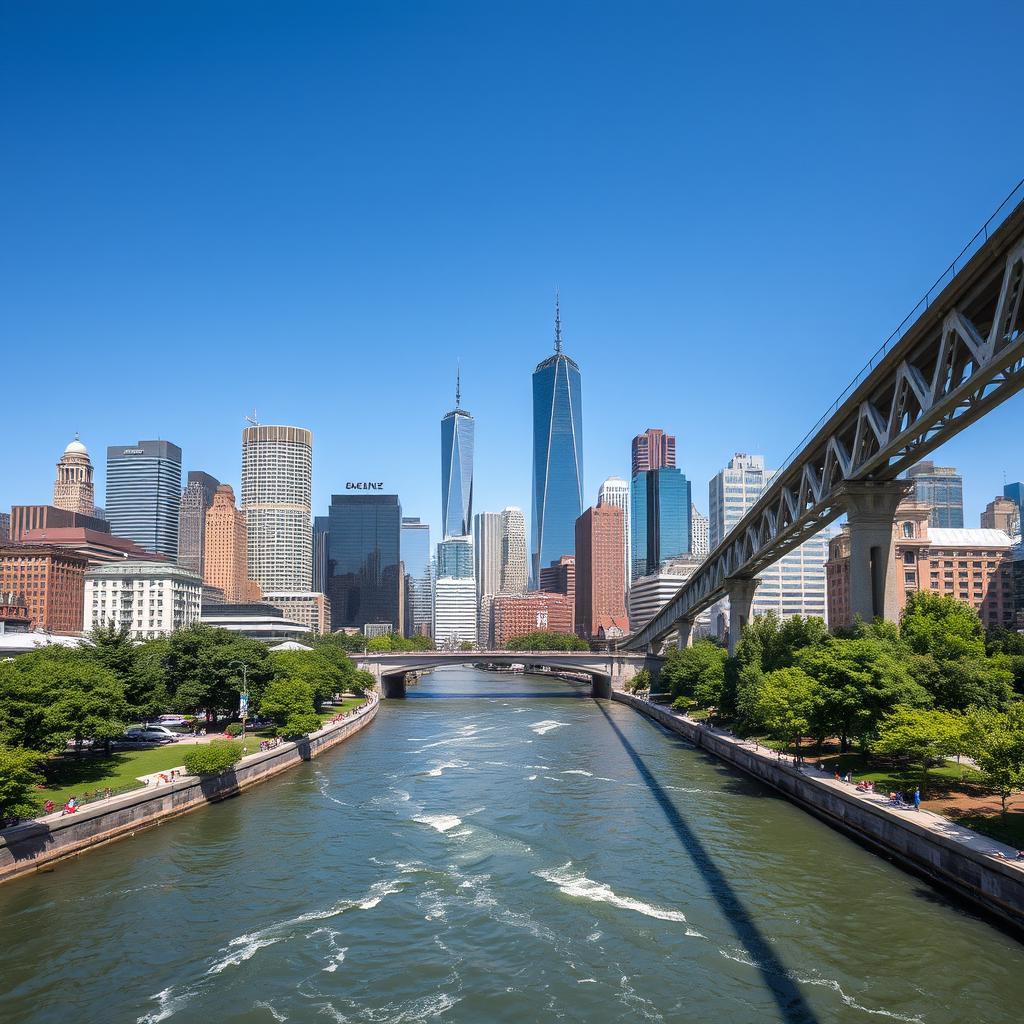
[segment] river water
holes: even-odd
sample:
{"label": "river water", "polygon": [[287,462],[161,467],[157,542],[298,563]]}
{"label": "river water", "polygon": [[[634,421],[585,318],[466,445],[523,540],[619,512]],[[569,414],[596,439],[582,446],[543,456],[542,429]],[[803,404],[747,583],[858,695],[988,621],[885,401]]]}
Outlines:
{"label": "river water", "polygon": [[457,669],[426,676],[404,702],[385,702],[371,727],[321,758],[231,800],[0,888],[0,1017],[8,1024],[35,1022],[409,1022],[811,1022],[917,1021],[938,1024],[1020,1021],[1024,1004],[1024,946],[745,778],[695,750],[626,707],[589,699],[587,688],[560,681]]}

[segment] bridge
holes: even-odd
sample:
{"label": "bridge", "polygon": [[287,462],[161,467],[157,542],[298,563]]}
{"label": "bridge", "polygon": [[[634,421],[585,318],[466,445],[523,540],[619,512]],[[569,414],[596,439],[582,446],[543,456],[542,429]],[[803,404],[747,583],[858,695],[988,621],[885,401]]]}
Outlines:
{"label": "bridge", "polygon": [[490,651],[449,652],[443,651],[416,651],[408,652],[353,654],[357,667],[372,673],[384,697],[405,697],[405,675],[455,665],[480,664],[500,666],[522,665],[527,668],[538,668],[589,675],[592,682],[592,694],[596,697],[610,698],[612,689],[621,689],[645,666],[656,676],[661,660],[655,656],[620,652],[562,651],[546,652]]}
{"label": "bridge", "polygon": [[892,536],[895,510],[909,487],[898,475],[1024,387],[1024,185],[1022,181],[910,314],[795,449],[761,497],[659,612],[618,646],[622,650],[654,652],[673,630],[681,647],[688,644],[696,615],[721,599],[729,598],[729,647],[731,653],[749,614],[760,572],[843,514],[848,517],[851,545],[849,582],[851,612],[865,620],[897,618],[898,594]]}

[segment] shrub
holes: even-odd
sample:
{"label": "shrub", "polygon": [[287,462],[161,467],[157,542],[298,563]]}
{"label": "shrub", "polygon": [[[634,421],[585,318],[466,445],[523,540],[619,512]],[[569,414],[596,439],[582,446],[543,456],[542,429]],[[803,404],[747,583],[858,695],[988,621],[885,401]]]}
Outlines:
{"label": "shrub", "polygon": [[291,739],[306,735],[319,729],[322,723],[316,714],[311,712],[300,712],[290,716],[283,726],[279,727],[277,731],[279,735]]}
{"label": "shrub", "polygon": [[241,745],[232,741],[215,741],[205,744],[197,744],[184,757],[184,766],[189,774],[201,776],[219,774],[236,764],[244,756]]}
{"label": "shrub", "polygon": [[671,706],[673,709],[685,712],[689,711],[694,706],[695,702],[693,699],[684,696],[680,696],[673,700]]}
{"label": "shrub", "polygon": [[242,733],[242,725],[239,723],[231,723],[226,728],[226,733],[232,737],[239,737]]}

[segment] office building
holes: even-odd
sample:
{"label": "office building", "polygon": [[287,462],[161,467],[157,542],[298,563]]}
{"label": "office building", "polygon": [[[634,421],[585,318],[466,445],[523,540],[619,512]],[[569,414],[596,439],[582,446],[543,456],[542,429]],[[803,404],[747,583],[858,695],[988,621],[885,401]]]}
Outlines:
{"label": "office building", "polygon": [[573,633],[573,604],[566,596],[558,594],[534,591],[526,594],[499,595],[493,599],[492,612],[494,639],[493,644],[495,649],[505,649],[511,640],[538,632]]}
{"label": "office building", "polygon": [[631,553],[630,576],[634,579],[657,572],[661,564],[673,558],[690,553],[691,543],[690,515],[692,506],[690,482],[678,468],[662,467],[640,472],[633,477],[631,483]]}
{"label": "office building", "polygon": [[613,506],[600,506],[587,509],[577,520],[575,532],[575,629],[578,635],[586,639],[605,640],[623,636],[630,630],[625,605],[625,568],[621,544],[622,510]]}
{"label": "office building", "polygon": [[621,508],[623,515],[623,535],[624,563],[627,567],[627,578],[626,585],[628,594],[630,582],[630,574],[631,558],[630,553],[631,543],[630,486],[627,481],[617,476],[606,478],[599,489],[598,506],[610,505]]}
{"label": "office building", "polygon": [[31,627],[31,619],[26,598],[24,594],[16,592],[0,592],[0,635],[12,633],[27,633]]}
{"label": "office building", "polygon": [[181,490],[181,451],[178,446],[164,440],[142,440],[133,445],[116,445],[107,448],[106,515],[112,534],[130,539],[144,549],[176,559],[178,552],[178,532]]}
{"label": "office building", "polygon": [[1024,489],[1024,482],[1004,483],[1003,492],[1003,496],[1008,499],[1014,502],[1017,507],[1018,513],[1018,523],[1024,522]]}
{"label": "office building", "polygon": [[494,620],[493,603],[498,595],[484,594],[478,597],[477,618],[477,627],[478,647],[482,650],[490,650],[495,648],[494,629]]}
{"label": "office building", "polygon": [[997,496],[987,505],[980,518],[980,527],[984,529],[993,529],[1000,530],[1012,537],[1020,535],[1020,513],[1016,502],[1006,496]]}
{"label": "office building", "polygon": [[433,626],[433,562],[431,551],[429,525],[414,517],[403,517],[401,523],[401,557],[405,574],[405,636],[423,635],[430,636]]}
{"label": "office building", "polygon": [[235,496],[231,485],[223,484],[216,489],[211,506],[206,513],[203,582],[223,591],[226,603],[233,604],[245,602],[252,597],[249,585],[247,549],[247,532],[245,516],[235,507]]}
{"label": "office building", "polygon": [[474,553],[473,540],[469,535],[460,537],[448,537],[437,545],[436,575],[438,579],[442,577],[457,578],[474,578]]}
{"label": "office building", "polygon": [[10,532],[11,524],[11,516],[9,512],[0,512],[0,544],[7,543],[11,538]]}
{"label": "office building", "polygon": [[[986,628],[1015,626],[1016,599],[1012,540],[1005,532],[995,529],[959,529],[934,527],[929,524],[935,507],[929,502],[918,502],[915,496],[898,505],[894,526],[894,558],[892,570],[897,573],[897,590],[901,611],[910,592],[925,590],[951,597],[974,607]],[[848,525],[830,540],[827,566],[829,625],[833,630],[852,624],[849,585],[850,537]]]}
{"label": "office building", "polygon": [[84,618],[86,630],[110,624],[127,629],[136,640],[150,639],[167,634],[199,621],[201,613],[202,581],[199,576],[176,565],[166,562],[121,561],[91,568],[85,573]]}
{"label": "office building", "polygon": [[444,416],[441,422],[442,535],[442,539],[452,536],[468,536],[472,530],[473,466],[475,424],[472,415],[461,408],[460,380],[457,376],[455,409]]}
{"label": "office building", "polygon": [[53,503],[54,507],[89,516],[95,515],[93,467],[86,448],[77,435],[67,446],[58,463],[53,495]]}
{"label": "office building", "polygon": [[32,544],[49,544],[58,546],[82,555],[87,559],[88,567],[129,559],[139,561],[171,561],[166,556],[147,551],[129,540],[107,533],[79,527],[64,527],[28,530],[22,531],[22,542]]}
{"label": "office building", "polygon": [[201,577],[204,570],[204,542],[207,511],[213,503],[213,497],[221,482],[209,474],[199,471],[189,471],[180,501],[177,564]]}
{"label": "office building", "polygon": [[[634,581],[628,596],[628,615],[631,631],[635,632],[649,621],[674,597],[700,564],[702,560],[695,555],[686,555],[669,561],[660,567],[657,573],[642,577]],[[698,616],[698,622],[703,618],[703,624],[707,628],[709,616]]]}
{"label": "office building", "polygon": [[243,429],[241,504],[246,521],[248,544],[248,576],[265,591],[310,591],[312,578],[312,530],[311,511],[312,435],[310,431],[292,426],[255,425]]}
{"label": "office building", "polygon": [[287,621],[300,623],[313,633],[321,634],[330,633],[330,605],[324,594],[319,592],[301,592],[286,591],[262,593],[261,602],[279,610]]}
{"label": "office building", "polygon": [[691,555],[698,559],[705,559],[709,553],[709,521],[708,517],[699,512],[696,506],[692,504],[690,520],[691,536]]}
{"label": "office building", "polygon": [[503,567],[504,518],[502,513],[483,512],[475,515],[473,527],[473,545],[475,564],[475,573],[478,596],[499,594],[501,590]]}
{"label": "office building", "polygon": [[963,503],[963,487],[962,476],[952,467],[938,467],[930,460],[924,460],[907,470],[907,479],[913,481],[915,502],[927,504],[930,508],[930,526],[959,529],[964,528]]}
{"label": "office building", "polygon": [[325,593],[328,573],[327,565],[328,543],[328,516],[316,516],[313,521],[312,542],[312,555],[313,565],[312,569],[313,591]]}
{"label": "office building", "polygon": [[504,594],[520,594],[526,591],[528,582],[527,547],[525,532],[525,522],[522,510],[511,505],[502,511],[503,526],[502,549],[502,574],[500,592]]}
{"label": "office building", "polygon": [[404,622],[404,584],[401,554],[401,535],[402,513],[398,494],[348,493],[332,495],[328,516],[328,574],[326,595],[331,605],[331,630],[351,629],[362,630],[367,623],[386,624],[389,632],[401,632]]}
{"label": "office building", "polygon": [[436,581],[434,601],[435,605],[434,634],[435,645],[440,649],[456,649],[465,644],[477,645],[477,599],[475,582],[471,574],[465,577],[444,577],[439,575]]}
{"label": "office building", "polygon": [[650,428],[643,433],[634,437],[632,444],[632,469],[630,474],[634,477],[640,473],[663,468],[676,468],[676,438],[659,429]]}
{"label": "office building", "polygon": [[28,531],[75,528],[87,529],[99,533],[110,534],[110,524],[102,519],[46,505],[16,505],[11,508],[9,516],[9,540],[13,542],[23,541]]}
{"label": "office building", "polygon": [[556,300],[555,337],[555,353],[536,367],[532,379],[533,401],[532,544],[530,574],[531,587],[538,586],[540,569],[564,555],[575,555],[575,523],[583,508],[583,435],[581,374],[578,365],[563,353],[559,307]]}
{"label": "office building", "polygon": [[46,544],[11,544],[0,547],[0,592],[22,595],[32,629],[64,634],[79,633],[83,627],[84,580],[88,562],[83,555],[56,545]]}
{"label": "office building", "polygon": [[541,569],[540,590],[549,593],[558,593],[568,597],[574,602],[576,585],[576,556],[563,556],[561,559]]}

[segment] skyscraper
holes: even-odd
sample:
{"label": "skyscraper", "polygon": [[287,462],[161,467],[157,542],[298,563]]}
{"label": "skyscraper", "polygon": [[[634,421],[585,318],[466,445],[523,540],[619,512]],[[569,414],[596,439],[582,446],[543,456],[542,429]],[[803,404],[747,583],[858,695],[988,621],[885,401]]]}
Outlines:
{"label": "skyscraper", "polygon": [[203,583],[223,590],[227,604],[244,603],[250,596],[248,584],[247,533],[245,517],[235,506],[235,496],[231,486],[224,484],[217,487],[210,507],[206,512],[203,576]]}
{"label": "skyscraper", "polygon": [[144,440],[130,446],[111,446],[107,448],[106,513],[111,533],[131,540],[146,550],[165,555],[172,560],[177,559],[179,514],[181,491],[181,451],[178,446],[164,440]]}
{"label": "skyscraper", "polygon": [[368,624],[385,624],[395,631],[401,631],[404,623],[404,585],[401,556],[401,505],[396,494],[345,494],[332,496],[329,510],[327,595],[331,605],[331,627],[334,631],[344,628],[363,628]]}
{"label": "skyscraper", "polygon": [[217,479],[202,471],[189,471],[186,486],[181,495],[179,515],[178,564],[201,577],[204,572],[204,546],[206,513],[213,502],[214,495],[220,483]]}
{"label": "skyscraper", "polygon": [[938,467],[930,460],[924,460],[907,470],[907,479],[914,481],[914,497],[917,502],[928,504],[931,510],[929,523],[931,527],[962,529],[964,525],[962,492],[963,486],[962,476],[952,467]]}
{"label": "skyscraper", "polygon": [[465,643],[477,645],[477,604],[475,583],[472,576],[457,578],[439,576],[436,582],[435,595],[434,639],[438,648],[454,649]]}
{"label": "skyscraper", "polygon": [[474,553],[472,536],[462,536],[460,537],[448,537],[437,545],[437,551],[436,574],[438,579],[442,577],[474,579]]}
{"label": "skyscraper", "polygon": [[61,458],[58,463],[53,495],[53,507],[90,516],[95,515],[93,475],[93,467],[86,448],[76,433],[76,438],[67,445]]}
{"label": "skyscraper", "polygon": [[583,508],[583,445],[581,375],[578,365],[563,353],[559,305],[556,298],[555,333],[555,354],[537,365],[533,375],[533,405],[532,548],[530,572],[531,585],[537,587],[541,567],[575,552],[575,523]]}
{"label": "skyscraper", "polygon": [[509,506],[502,511],[503,528],[502,543],[502,573],[500,590],[501,594],[520,594],[526,591],[528,579],[527,564],[527,551],[524,514],[519,507]]}
{"label": "skyscraper", "polygon": [[475,423],[471,414],[461,408],[460,376],[457,375],[456,398],[455,409],[447,413],[441,421],[442,534],[442,539],[452,536],[466,536],[472,532],[472,519],[473,466]]}
{"label": "skyscraper", "polygon": [[691,548],[691,485],[680,469],[672,467],[662,467],[639,472],[634,476],[631,485],[631,579],[637,579],[657,572],[661,565],[671,559],[689,553]]}
{"label": "skyscraper", "polygon": [[575,525],[576,570],[575,587],[575,623],[577,635],[589,639],[609,639],[629,633],[629,624],[625,606],[625,578],[624,553],[621,545],[622,509],[611,505],[589,508],[579,517]]}
{"label": "skyscraper", "polygon": [[504,519],[501,513],[482,512],[475,515],[473,528],[475,567],[475,574],[478,596],[495,595],[501,592],[501,586],[503,567],[503,545]]}
{"label": "skyscraper", "polygon": [[676,464],[676,438],[660,429],[649,428],[645,432],[634,437],[632,444],[632,477],[639,473],[662,468],[674,468]]}
{"label": "skyscraper", "polygon": [[328,573],[327,565],[329,520],[328,516],[316,516],[313,521],[312,548],[313,569],[312,574],[314,592],[326,593],[326,584]]}
{"label": "skyscraper", "polygon": [[243,429],[241,499],[248,532],[248,575],[266,591],[310,591],[312,577],[311,481],[312,471],[312,435],[310,431],[292,426],[255,425]]}
{"label": "skyscraper", "polygon": [[709,521],[708,517],[699,512],[695,504],[691,504],[691,555],[699,560],[707,557],[709,553]]}
{"label": "skyscraper", "polygon": [[405,632],[407,636],[430,635],[433,624],[433,577],[429,525],[414,517],[403,517],[401,521],[401,557],[405,574]]}
{"label": "skyscraper", "polygon": [[1004,483],[1003,492],[1003,496],[1016,504],[1018,512],[1018,532],[1020,532],[1020,524],[1024,522],[1024,482]]}
{"label": "skyscraper", "polygon": [[626,568],[626,588],[628,593],[630,581],[630,569],[631,561],[630,556],[631,536],[630,505],[630,488],[628,482],[618,476],[613,476],[606,479],[599,488],[598,507],[609,505],[623,509],[623,538],[624,564]]}
{"label": "skyscraper", "polygon": [[984,529],[995,529],[1000,530],[1012,537],[1020,534],[1020,516],[1017,504],[1010,498],[1003,496],[997,496],[993,501],[989,502],[980,517],[980,527]]}

